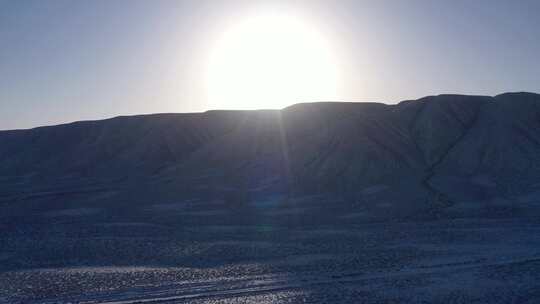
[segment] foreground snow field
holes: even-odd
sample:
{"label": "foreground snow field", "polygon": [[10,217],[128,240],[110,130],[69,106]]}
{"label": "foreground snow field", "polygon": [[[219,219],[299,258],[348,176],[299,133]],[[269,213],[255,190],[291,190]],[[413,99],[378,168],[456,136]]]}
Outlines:
{"label": "foreground snow field", "polygon": [[328,198],[311,197],[293,202],[304,213],[288,212],[287,208],[267,202],[255,207],[237,206],[235,210],[224,210],[218,202],[179,202],[151,205],[132,210],[131,216],[102,217],[98,210],[66,210],[27,217],[26,225],[18,225],[18,230],[1,236],[0,301],[7,303],[151,303],[156,302],[185,303],[296,303],[300,302],[409,303],[538,303],[540,295],[540,218],[535,216],[504,217],[496,213],[484,218],[452,218],[355,223],[359,219],[347,217],[348,203],[336,201],[329,204]]}

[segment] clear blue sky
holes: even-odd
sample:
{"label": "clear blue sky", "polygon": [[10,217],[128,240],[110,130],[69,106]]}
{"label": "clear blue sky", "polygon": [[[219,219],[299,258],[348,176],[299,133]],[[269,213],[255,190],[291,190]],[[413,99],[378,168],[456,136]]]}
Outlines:
{"label": "clear blue sky", "polygon": [[451,93],[493,95],[508,91],[540,91],[540,0],[499,1],[495,0],[353,1],[227,1],[211,0],[177,1],[95,0],[89,1],[57,0],[0,0],[0,129],[24,128],[87,119],[98,119],[127,114],[204,111],[211,107],[206,100],[205,69],[213,43],[227,27],[257,11],[276,10],[307,19],[331,44],[340,74],[337,99],[349,101],[378,101],[391,103],[432,94]]}

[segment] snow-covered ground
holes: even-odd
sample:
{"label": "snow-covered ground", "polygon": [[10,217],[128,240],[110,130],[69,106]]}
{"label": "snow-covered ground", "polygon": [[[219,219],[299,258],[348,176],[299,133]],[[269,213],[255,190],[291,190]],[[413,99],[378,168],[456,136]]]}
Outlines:
{"label": "snow-covered ground", "polygon": [[[223,205],[212,203],[173,202],[170,207],[139,206],[128,216],[104,216],[98,212],[61,211],[34,215],[34,219],[0,236],[0,302],[11,303],[297,303],[425,303],[539,303],[540,295],[540,218],[534,216],[465,218],[444,218],[427,220],[359,221],[356,216],[348,218],[347,214],[358,214],[349,205],[340,207],[343,202],[330,202],[322,198],[295,201],[295,212],[286,212],[287,204],[251,207],[242,205],[235,210],[223,210]],[[3,218],[4,225],[8,225],[10,218]]]}

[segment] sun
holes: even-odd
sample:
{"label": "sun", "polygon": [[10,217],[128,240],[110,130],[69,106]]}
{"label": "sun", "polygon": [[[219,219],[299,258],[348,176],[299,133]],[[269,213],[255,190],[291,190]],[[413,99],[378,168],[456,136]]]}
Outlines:
{"label": "sun", "polygon": [[294,103],[337,99],[337,69],[329,43],[316,31],[315,27],[290,16],[273,14],[247,18],[226,30],[216,42],[210,55],[207,74],[207,89],[209,108],[218,109],[245,109],[282,108]]}

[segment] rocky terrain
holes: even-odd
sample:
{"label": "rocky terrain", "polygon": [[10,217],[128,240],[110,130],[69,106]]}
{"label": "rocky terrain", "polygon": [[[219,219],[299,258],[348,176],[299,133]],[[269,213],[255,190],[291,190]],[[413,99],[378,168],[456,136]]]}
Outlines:
{"label": "rocky terrain", "polygon": [[280,110],[242,111],[210,111],[205,113],[144,115],[0,132],[0,303],[149,303],[154,302],[193,303],[537,303],[540,299],[540,134],[540,95],[531,93],[507,93],[493,97],[454,95],[431,96],[394,105],[374,103],[302,103]]}

